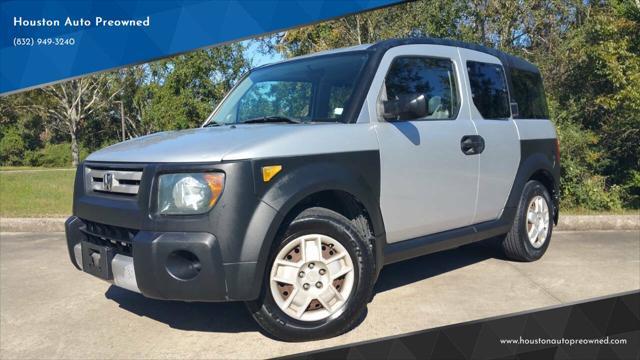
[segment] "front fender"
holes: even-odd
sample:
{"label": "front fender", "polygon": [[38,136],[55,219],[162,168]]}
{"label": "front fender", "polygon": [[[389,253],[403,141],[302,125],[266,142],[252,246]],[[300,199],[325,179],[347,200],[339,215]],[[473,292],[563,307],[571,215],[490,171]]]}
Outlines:
{"label": "front fender", "polygon": [[[231,275],[229,290],[230,297],[253,298],[258,296],[262,283],[267,261],[275,240],[290,211],[304,199],[313,194],[327,190],[336,190],[349,193],[362,203],[370,217],[375,234],[381,238],[384,233],[384,227],[379,206],[380,180],[379,151],[363,151],[346,153],[254,160],[253,162],[255,185],[255,192],[261,200],[249,224],[238,255],[239,263],[254,263],[256,268],[250,269],[245,265],[242,266],[243,275]],[[262,181],[261,168],[268,165],[282,165],[282,170],[270,182]],[[239,273],[229,268],[228,274]]]}

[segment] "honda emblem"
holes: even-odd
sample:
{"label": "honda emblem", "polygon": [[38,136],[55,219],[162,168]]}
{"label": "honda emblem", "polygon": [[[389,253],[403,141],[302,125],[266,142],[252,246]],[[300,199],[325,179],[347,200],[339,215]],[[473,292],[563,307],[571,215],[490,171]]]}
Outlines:
{"label": "honda emblem", "polygon": [[103,175],[103,189],[106,191],[111,191],[113,184],[113,173],[110,173],[108,172]]}

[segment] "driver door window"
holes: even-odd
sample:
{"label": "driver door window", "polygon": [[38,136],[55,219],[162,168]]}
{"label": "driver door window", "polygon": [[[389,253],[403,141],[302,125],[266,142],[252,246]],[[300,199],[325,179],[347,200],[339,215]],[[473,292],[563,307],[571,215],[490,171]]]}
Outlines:
{"label": "driver door window", "polygon": [[450,120],[456,118],[459,108],[459,99],[452,61],[448,59],[414,56],[403,56],[394,59],[386,76],[379,103],[389,100],[396,100],[402,97],[408,97],[417,98],[424,95],[427,109],[425,117],[419,119],[405,118],[397,120]]}

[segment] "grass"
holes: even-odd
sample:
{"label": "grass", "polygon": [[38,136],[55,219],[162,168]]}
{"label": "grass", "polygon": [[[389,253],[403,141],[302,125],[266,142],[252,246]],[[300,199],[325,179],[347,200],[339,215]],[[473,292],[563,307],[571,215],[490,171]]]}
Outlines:
{"label": "grass", "polygon": [[0,172],[5,171],[26,170],[43,170],[62,169],[74,169],[72,168],[49,168],[41,167],[21,166],[0,166]]}
{"label": "grass", "polygon": [[65,171],[44,169],[37,172],[26,172],[4,173],[0,170],[0,217],[32,217],[63,216],[71,214],[73,186],[75,174],[74,168]]}
{"label": "grass", "polygon": [[39,168],[27,166],[0,166],[0,171],[22,170],[30,170],[37,169]]}

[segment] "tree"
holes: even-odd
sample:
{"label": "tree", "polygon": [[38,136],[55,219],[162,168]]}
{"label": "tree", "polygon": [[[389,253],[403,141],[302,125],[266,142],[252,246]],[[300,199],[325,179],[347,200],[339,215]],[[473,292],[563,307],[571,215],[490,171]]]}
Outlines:
{"label": "tree", "polygon": [[640,143],[640,48],[638,38],[640,31],[640,5],[625,1],[613,1],[608,3],[593,4],[585,14],[582,25],[572,30],[569,40],[561,46],[562,56],[556,57],[555,64],[562,64],[563,72],[557,74],[557,88],[552,89],[557,100],[556,112],[561,130],[569,123],[576,123],[598,136],[593,144],[592,171],[604,177],[603,184],[608,188],[615,189],[618,185],[627,188],[627,203],[637,203],[640,196],[640,188],[637,183],[638,169],[640,165],[640,148],[636,145]]}
{"label": "tree", "polygon": [[21,134],[14,126],[3,131],[2,137],[0,139],[0,163],[7,165],[21,165],[22,157],[24,155],[25,147]]}
{"label": "tree", "polygon": [[8,165],[29,165],[33,154],[43,145],[43,141],[47,136],[42,116],[36,113],[24,110],[26,105],[31,102],[34,97],[35,92],[31,91],[0,98],[0,141],[0,163]]}
{"label": "tree", "polygon": [[147,102],[148,106],[142,115],[142,125],[151,124],[154,130],[186,129],[199,126],[206,118],[212,110],[214,105],[218,103],[231,88],[244,72],[248,70],[250,65],[244,55],[244,48],[239,44],[236,44],[198,51],[180,56],[151,65],[148,70],[149,83],[142,91],[139,98]]}
{"label": "tree", "polygon": [[109,75],[99,75],[86,77],[68,81],[40,89],[43,94],[47,96],[48,104],[31,104],[32,108],[37,109],[51,120],[51,126],[67,132],[71,140],[72,166],[77,166],[79,162],[80,152],[78,141],[79,132],[84,125],[88,117],[98,109],[104,107],[119,91],[112,87]]}
{"label": "tree", "polygon": [[[121,98],[125,110],[126,130],[130,137],[136,137],[149,134],[155,130],[150,121],[144,121],[147,109],[151,100],[151,94],[148,90],[147,77],[148,65],[140,65],[122,69],[120,78]],[[115,109],[116,114],[119,109]]]}
{"label": "tree", "polygon": [[458,38],[462,36],[460,31],[463,15],[467,8],[466,2],[458,0],[443,0],[434,2],[421,1],[401,4],[395,6],[369,12],[347,16],[342,18],[277,34],[260,40],[264,51],[277,51],[287,57],[303,55],[314,52],[342,47],[371,43],[389,38],[419,36],[428,36],[450,38]]}

